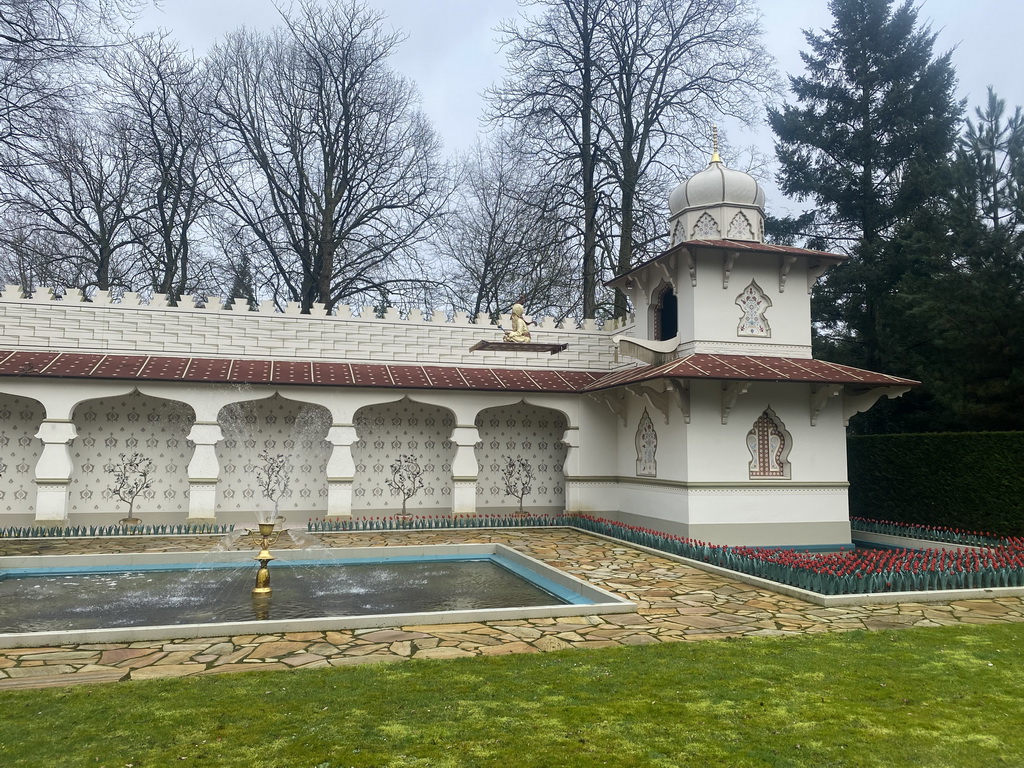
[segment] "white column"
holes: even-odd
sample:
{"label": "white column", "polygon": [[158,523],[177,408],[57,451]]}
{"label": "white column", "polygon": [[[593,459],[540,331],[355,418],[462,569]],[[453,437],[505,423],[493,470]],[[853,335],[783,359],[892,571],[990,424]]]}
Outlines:
{"label": "white column", "polygon": [[335,424],[329,429],[326,440],[332,444],[333,448],[327,463],[328,501],[327,515],[332,516],[352,517],[352,495],[355,467],[351,447],[358,439],[355,427],[350,424]]}
{"label": "white column", "polygon": [[75,425],[67,420],[48,419],[43,421],[35,437],[43,441],[44,445],[35,469],[36,496],[35,515],[36,522],[66,522],[68,518],[68,495],[73,466],[71,458],[69,443],[78,435]]}
{"label": "white column", "polygon": [[214,422],[195,422],[187,438],[196,445],[188,466],[189,488],[189,520],[207,520],[214,519],[216,515],[216,491],[221,469],[216,456],[215,445],[224,438],[220,425]]}
{"label": "white column", "polygon": [[565,496],[566,512],[583,511],[582,502],[578,480],[580,476],[580,439],[578,427],[568,427],[560,440],[568,447],[566,456],[563,466],[563,470],[565,481]]}
{"label": "white column", "polygon": [[450,439],[456,446],[456,451],[452,464],[453,484],[452,515],[474,514],[476,510],[476,493],[478,474],[478,465],[474,449],[479,441],[478,429],[474,426],[459,426],[454,429]]}

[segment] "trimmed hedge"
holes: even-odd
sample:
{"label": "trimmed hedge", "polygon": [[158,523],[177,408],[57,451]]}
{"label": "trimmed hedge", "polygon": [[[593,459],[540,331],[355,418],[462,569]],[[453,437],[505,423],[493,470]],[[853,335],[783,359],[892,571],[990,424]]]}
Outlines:
{"label": "trimmed hedge", "polygon": [[848,440],[850,516],[889,520],[905,523],[985,531],[1004,536],[1024,536],[1024,432],[987,432],[983,433],[935,433],[849,436]]}

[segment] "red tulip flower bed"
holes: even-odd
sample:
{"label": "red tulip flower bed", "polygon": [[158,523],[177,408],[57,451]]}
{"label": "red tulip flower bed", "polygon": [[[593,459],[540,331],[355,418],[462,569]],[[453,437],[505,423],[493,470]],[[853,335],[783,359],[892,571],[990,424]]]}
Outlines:
{"label": "red tulip flower bed", "polygon": [[917,549],[849,550],[827,553],[819,553],[789,549],[716,545],[584,515],[572,517],[574,526],[739,572],[827,595],[1024,586],[1024,539],[1003,539],[1001,544],[968,550]]}

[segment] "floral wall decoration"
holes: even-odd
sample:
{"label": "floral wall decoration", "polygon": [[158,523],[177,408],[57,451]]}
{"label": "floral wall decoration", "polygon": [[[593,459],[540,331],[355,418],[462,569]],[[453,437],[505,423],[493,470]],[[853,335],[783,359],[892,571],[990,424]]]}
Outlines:
{"label": "floral wall decoration", "polygon": [[34,481],[34,472],[42,450],[42,442],[34,437],[45,416],[43,406],[35,400],[0,394],[0,461],[6,465],[6,469],[0,477],[0,508],[3,512],[35,514],[36,487]]}
{"label": "floral wall decoration", "polygon": [[771,329],[765,315],[767,311],[772,305],[771,300],[765,295],[756,282],[752,281],[735,300],[735,304],[741,308],[741,314],[737,330],[737,336],[744,337],[771,337]]}
{"label": "floral wall decoration", "polygon": [[642,477],[657,477],[657,470],[656,454],[658,440],[655,428],[646,407],[639,422],[635,437],[636,457],[636,475]]}

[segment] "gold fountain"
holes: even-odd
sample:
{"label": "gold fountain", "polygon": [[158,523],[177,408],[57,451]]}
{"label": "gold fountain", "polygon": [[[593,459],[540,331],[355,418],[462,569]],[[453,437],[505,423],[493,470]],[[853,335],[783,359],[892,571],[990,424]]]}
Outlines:
{"label": "gold fountain", "polygon": [[259,552],[254,559],[260,563],[256,578],[256,582],[252,592],[252,597],[269,597],[272,591],[270,584],[269,562],[275,559],[269,550],[277,541],[282,531],[274,531],[275,522],[261,523],[258,526],[258,531],[248,531],[249,535],[259,548]]}

